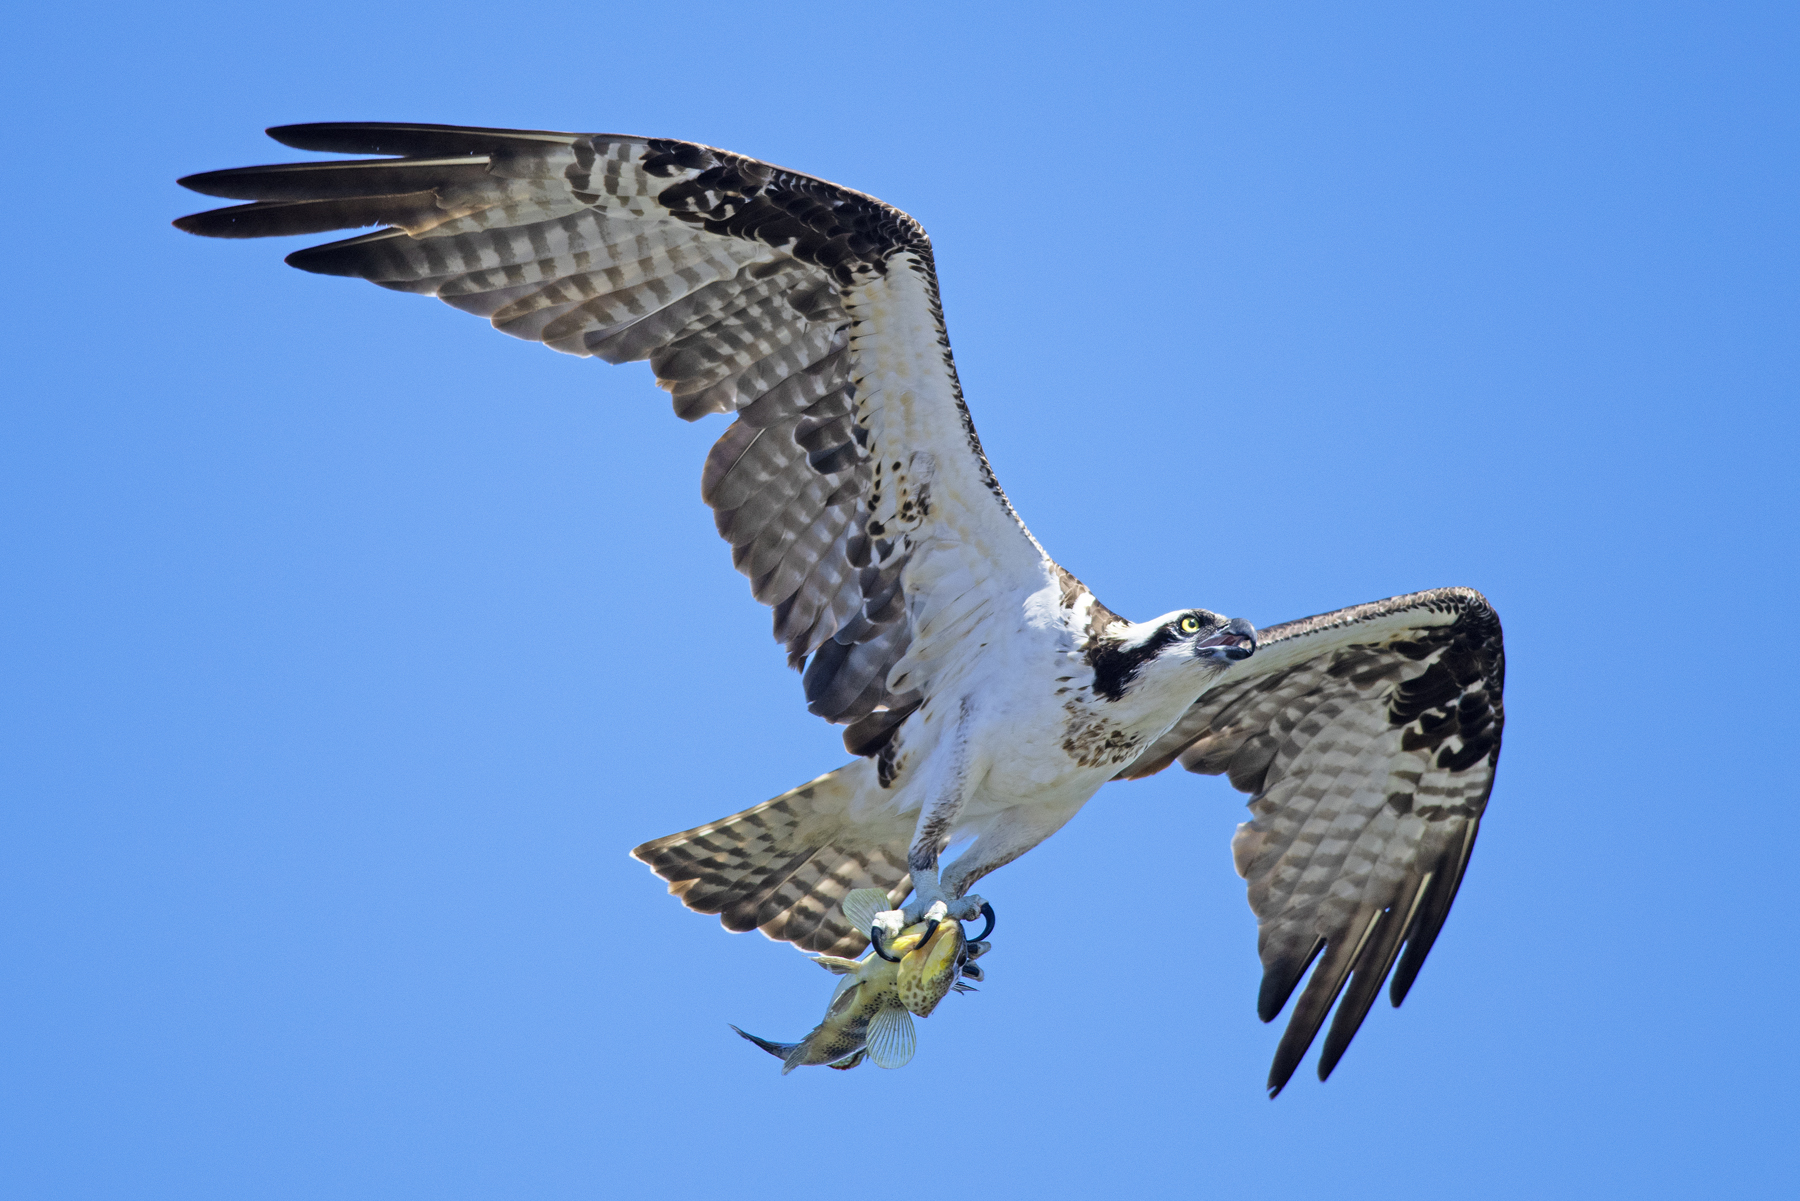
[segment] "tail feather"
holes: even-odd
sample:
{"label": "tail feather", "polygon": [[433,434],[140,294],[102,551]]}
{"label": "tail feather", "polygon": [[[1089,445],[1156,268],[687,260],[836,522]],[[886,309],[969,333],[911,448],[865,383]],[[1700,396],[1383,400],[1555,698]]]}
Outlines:
{"label": "tail feather", "polygon": [[838,909],[842,898],[856,888],[880,888],[897,905],[912,888],[905,859],[913,823],[878,806],[854,804],[864,787],[876,787],[869,760],[860,760],[738,814],[642,844],[631,853],[670,883],[669,891],[694,911],[720,915],[723,926],[734,931],[759,929],[768,937],[820,953],[856,956],[867,945],[866,932],[854,931]]}

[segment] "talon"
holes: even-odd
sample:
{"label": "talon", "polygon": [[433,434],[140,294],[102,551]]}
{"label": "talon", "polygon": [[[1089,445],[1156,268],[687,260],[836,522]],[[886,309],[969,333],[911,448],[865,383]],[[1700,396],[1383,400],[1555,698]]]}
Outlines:
{"label": "talon", "polygon": [[881,931],[879,925],[872,925],[869,932],[870,943],[876,954],[883,960],[894,963],[900,963],[900,959],[887,953],[881,942]]}
{"label": "talon", "polygon": [[995,927],[995,913],[991,904],[984,902],[977,914],[985,918],[986,924],[981,934],[967,941],[973,943],[983,941],[991,934]]}
{"label": "talon", "polygon": [[939,920],[935,919],[929,921],[923,937],[919,941],[919,946],[922,947],[929,942],[941,924]]}

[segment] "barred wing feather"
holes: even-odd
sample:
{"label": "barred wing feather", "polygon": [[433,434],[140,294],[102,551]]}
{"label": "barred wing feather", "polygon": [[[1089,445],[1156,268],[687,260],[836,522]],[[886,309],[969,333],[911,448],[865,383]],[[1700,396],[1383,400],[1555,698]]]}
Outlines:
{"label": "barred wing feather", "polygon": [[1397,1007],[1407,994],[1456,897],[1493,781],[1503,723],[1504,656],[1500,621],[1479,592],[1454,587],[1397,597],[1265,629],[1255,655],[1201,700],[1121,777],[1142,778],[1178,761],[1191,772],[1227,775],[1234,787],[1251,795],[1252,820],[1240,826],[1231,848],[1259,925],[1259,952],[1265,969],[1257,1007],[1264,1022],[1276,1018],[1315,959],[1317,963],[1279,1044],[1267,1087],[1273,1096],[1287,1083],[1335,1003],[1338,1008],[1319,1060],[1319,1076],[1326,1079],[1350,1042],[1392,968],[1391,1001]]}
{"label": "barred wing feather", "polygon": [[626,136],[392,124],[311,124],[270,129],[276,140],[301,150],[386,157],[241,168],[190,176],[180,182],[205,194],[250,202],[178,219],[180,229],[219,238],[295,235],[381,224],[384,230],[295,252],[287,262],[306,271],[362,278],[391,289],[433,295],[517,337],[613,363],[647,360],[681,418],[736,414],[704,465],[702,492],[755,597],[774,609],[774,633],[803,677],[810,710],[852,727],[845,740],[857,748],[928,692],[935,666],[953,651],[958,620],[983,594],[1040,584],[1051,567],[995,481],[963,403],[945,332],[929,240],[915,220],[878,200],[822,181],[694,143]]}

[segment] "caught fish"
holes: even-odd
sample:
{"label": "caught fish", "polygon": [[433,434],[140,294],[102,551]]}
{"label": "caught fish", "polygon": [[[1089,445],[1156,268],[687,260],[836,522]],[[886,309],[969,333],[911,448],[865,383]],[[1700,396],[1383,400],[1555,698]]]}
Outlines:
{"label": "caught fish", "polygon": [[[986,941],[968,942],[960,922],[948,919],[941,904],[928,911],[923,919],[888,938],[877,928],[870,953],[860,960],[824,955],[812,957],[824,968],[840,976],[822,1022],[797,1043],[777,1043],[731,1027],[742,1037],[783,1061],[783,1075],[800,1066],[826,1065],[843,1071],[870,1059],[882,1068],[899,1068],[911,1060],[916,1046],[913,1016],[927,1017],[950,991],[973,991],[963,979],[983,980],[982,970],[973,962],[991,947]],[[890,909],[887,895],[879,889],[857,889],[845,897],[841,907],[855,929],[871,930],[876,913]]]}

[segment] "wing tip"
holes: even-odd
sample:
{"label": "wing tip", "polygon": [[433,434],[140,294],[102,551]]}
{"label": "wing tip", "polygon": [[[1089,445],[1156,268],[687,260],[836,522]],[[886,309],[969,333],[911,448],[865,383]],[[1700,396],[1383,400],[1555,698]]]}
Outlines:
{"label": "wing tip", "polygon": [[1392,1005],[1397,1008],[1407,995],[1446,920],[1469,862],[1480,821],[1471,817],[1453,860],[1440,859],[1441,866],[1419,880],[1410,902],[1400,901],[1375,913],[1352,951],[1344,952],[1320,938],[1297,972],[1292,959],[1268,964],[1259,998],[1259,1017],[1266,1023],[1278,1015],[1323,948],[1325,956],[1309,979],[1277,1048],[1266,1086],[1271,1100],[1281,1093],[1305,1057],[1327,1017],[1333,1019],[1317,1063],[1318,1080],[1327,1081],[1353,1041],[1386,982]]}
{"label": "wing tip", "polygon": [[1259,1019],[1265,1023],[1272,1022],[1285,1007],[1292,994],[1325,947],[1327,941],[1321,936],[1316,938],[1307,952],[1298,958],[1277,959],[1266,965],[1259,990],[1257,1011]]}
{"label": "wing tip", "polygon": [[305,122],[266,127],[267,136],[285,146],[310,152],[401,156],[452,153],[485,153],[503,148],[548,143],[571,143],[587,135],[561,131],[499,128],[399,122]]}
{"label": "wing tip", "polygon": [[1454,869],[1440,874],[1443,883],[1428,897],[1422,894],[1417,903],[1418,914],[1409,925],[1404,951],[1400,955],[1389,984],[1390,1005],[1397,1009],[1406,998],[1446,921],[1463,882],[1482,819],[1477,815],[1469,818]]}
{"label": "wing tip", "polygon": [[301,248],[283,258],[286,265],[309,273],[366,279],[377,283],[404,282],[407,278],[404,272],[396,272],[402,280],[394,281],[383,279],[378,260],[371,260],[360,248],[371,244],[408,237],[404,230],[389,227],[343,239]]}

